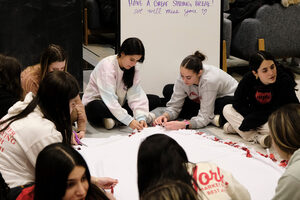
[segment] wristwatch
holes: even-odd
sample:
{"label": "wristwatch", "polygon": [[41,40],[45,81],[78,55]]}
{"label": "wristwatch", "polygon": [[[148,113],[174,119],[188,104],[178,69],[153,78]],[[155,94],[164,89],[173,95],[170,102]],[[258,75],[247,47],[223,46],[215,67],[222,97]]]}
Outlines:
{"label": "wristwatch", "polygon": [[189,129],[190,122],[188,120],[184,120],[185,124],[186,124],[185,128],[188,129]]}

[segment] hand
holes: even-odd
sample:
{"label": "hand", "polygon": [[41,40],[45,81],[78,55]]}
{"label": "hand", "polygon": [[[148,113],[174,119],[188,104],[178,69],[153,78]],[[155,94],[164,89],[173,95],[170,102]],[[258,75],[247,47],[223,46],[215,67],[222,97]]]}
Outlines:
{"label": "hand", "polygon": [[163,123],[164,128],[167,130],[174,130],[183,129],[187,126],[186,125],[184,121],[173,121],[169,122]]}
{"label": "hand", "polygon": [[143,128],[147,128],[148,126],[146,122],[147,121],[142,120],[138,122],[140,123],[139,124],[143,126]]}
{"label": "hand", "polygon": [[139,131],[143,129],[143,126],[136,120],[132,120],[130,124],[129,123],[130,128],[134,129],[132,130],[137,129]]}
{"label": "hand", "polygon": [[92,177],[91,180],[94,184],[100,188],[106,189],[110,189],[110,188],[115,186],[118,182],[118,181],[119,180],[108,177]]}
{"label": "hand", "polygon": [[78,145],[78,143],[76,141],[74,132],[72,132],[71,143],[73,145]]}
{"label": "hand", "polygon": [[77,135],[79,139],[81,139],[85,137],[85,131],[81,130],[82,131],[77,132]]}
{"label": "hand", "polygon": [[168,121],[167,117],[164,115],[162,115],[158,117],[154,120],[153,124],[156,125],[162,125]]}

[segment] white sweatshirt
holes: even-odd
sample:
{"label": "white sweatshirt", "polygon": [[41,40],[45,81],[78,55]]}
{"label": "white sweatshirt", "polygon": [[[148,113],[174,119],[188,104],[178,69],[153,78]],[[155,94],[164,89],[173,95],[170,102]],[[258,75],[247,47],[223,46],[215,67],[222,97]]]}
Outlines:
{"label": "white sweatshirt", "polygon": [[203,65],[203,72],[200,78],[198,85],[194,85],[188,86],[184,83],[181,77],[178,78],[174,86],[174,91],[172,96],[170,100],[167,104],[166,114],[168,113],[171,121],[177,118],[182,108],[184,101],[187,96],[192,100],[196,102],[200,103],[200,109],[197,116],[191,118],[190,121],[192,128],[201,128],[205,126],[211,122],[214,116],[215,99],[226,96],[233,96],[238,84],[236,80],[228,74],[222,70],[216,67],[209,65]]}
{"label": "white sweatshirt", "polygon": [[193,176],[194,180],[196,180],[200,190],[197,188],[195,188],[199,195],[205,200],[250,200],[251,198],[249,193],[247,189],[242,185],[233,177],[231,173],[224,170],[212,163],[206,162],[201,162],[196,164],[188,163],[187,165],[189,173]]}
{"label": "white sweatshirt", "polygon": [[[100,61],[95,68],[91,74],[90,79],[83,96],[82,101],[85,106],[90,102],[94,100],[98,100],[102,99],[105,104],[111,112],[118,120],[128,126],[134,118],[138,121],[145,120],[146,122],[146,117],[149,112],[148,99],[140,84],[139,66],[135,66],[135,74],[133,84],[133,86],[126,91],[125,86],[122,80],[123,72],[120,68],[116,55],[112,55],[105,58]],[[121,107],[124,105],[126,98],[129,106],[132,109],[134,117],[130,116],[124,108]]]}
{"label": "white sweatshirt", "polygon": [[[13,122],[6,130],[0,133],[0,170],[3,176],[3,177],[10,187],[14,187],[34,182],[35,176],[34,177],[36,159],[41,150],[50,144],[58,142],[62,142],[62,137],[61,133],[57,131],[55,125],[47,119],[45,119],[38,105],[31,114],[26,117]],[[30,103],[33,97],[31,92],[26,95],[24,102],[19,101],[10,108],[7,115],[2,118],[2,120],[6,119],[19,113]],[[1,130],[4,126],[3,124],[0,128]]]}

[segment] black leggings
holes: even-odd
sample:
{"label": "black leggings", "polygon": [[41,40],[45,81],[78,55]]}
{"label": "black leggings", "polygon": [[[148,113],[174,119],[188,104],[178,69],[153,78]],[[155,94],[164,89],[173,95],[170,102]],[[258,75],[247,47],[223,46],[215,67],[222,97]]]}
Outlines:
{"label": "black leggings", "polygon": [[[193,101],[188,97],[186,97],[182,108],[178,118],[187,119],[189,119],[195,116],[197,116],[200,108],[200,104]],[[220,125],[223,126],[226,122],[227,121],[224,117],[222,112],[225,105],[230,104],[232,104],[234,100],[234,97],[232,96],[223,96],[225,97],[217,98],[215,101],[214,115],[215,114],[219,114],[220,116]],[[168,84],[164,87],[163,92],[163,94],[167,102],[170,100],[173,93],[174,84]]]}
{"label": "black leggings", "polygon": [[[116,120],[117,120],[113,114],[110,111],[102,100],[96,100],[89,102],[85,107],[85,109],[87,117],[88,120],[91,125],[99,127],[99,126],[103,126],[103,119],[106,118],[112,118]],[[149,94],[147,96],[149,103],[149,109],[150,111],[154,109],[160,105],[160,99],[157,95],[153,95]],[[123,106],[122,106],[126,111],[127,109],[128,114],[132,116],[133,114],[133,112],[129,106],[127,100]]]}

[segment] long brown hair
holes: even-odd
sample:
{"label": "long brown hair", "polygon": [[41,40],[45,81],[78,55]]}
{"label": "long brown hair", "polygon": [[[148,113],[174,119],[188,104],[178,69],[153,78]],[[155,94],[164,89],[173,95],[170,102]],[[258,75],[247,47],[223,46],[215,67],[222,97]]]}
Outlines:
{"label": "long brown hair", "polygon": [[67,71],[67,55],[63,48],[61,46],[54,44],[50,44],[43,52],[40,59],[41,71],[41,79],[42,81],[47,73],[48,73],[49,67],[52,63],[57,62],[61,62],[66,61],[66,65],[65,66],[64,71]]}
{"label": "long brown hair", "polygon": [[280,108],[271,114],[269,118],[268,123],[270,129],[270,133],[273,140],[276,146],[281,150],[286,153],[291,155],[297,150],[300,148],[300,122],[299,124],[300,118],[300,104],[289,104]]}

